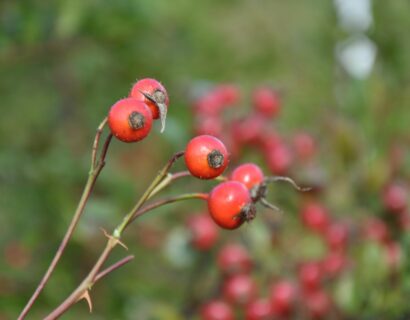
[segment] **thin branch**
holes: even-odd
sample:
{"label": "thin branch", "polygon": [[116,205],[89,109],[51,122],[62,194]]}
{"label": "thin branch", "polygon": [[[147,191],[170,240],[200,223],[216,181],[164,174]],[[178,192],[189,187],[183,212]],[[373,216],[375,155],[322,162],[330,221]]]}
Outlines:
{"label": "thin branch", "polygon": [[108,119],[109,118],[105,117],[98,127],[97,130],[93,145],[92,150],[91,166],[91,170],[93,170],[94,169],[96,165],[97,153],[101,136],[105,125],[106,125]]}
{"label": "thin branch", "polygon": [[128,263],[135,258],[133,255],[130,255],[120,260],[114,264],[97,274],[97,275],[94,280],[94,283],[98,282],[100,280],[110,273],[114,271],[119,268]]}
{"label": "thin branch", "polygon": [[106,119],[104,119],[98,128],[94,141],[93,146],[91,170],[76,210],[64,237],[58,248],[58,249],[46,272],[40,282],[30,299],[25,306],[18,318],[18,320],[23,320],[26,316],[41,292],[45,286],[56,267],[83,213],[87,202],[89,198],[99,175],[105,164],[105,160],[109,145],[112,138],[111,134],[106,138],[103,149],[101,153],[97,165],[96,162],[96,151],[94,151],[94,147],[98,147],[102,131],[106,123]]}

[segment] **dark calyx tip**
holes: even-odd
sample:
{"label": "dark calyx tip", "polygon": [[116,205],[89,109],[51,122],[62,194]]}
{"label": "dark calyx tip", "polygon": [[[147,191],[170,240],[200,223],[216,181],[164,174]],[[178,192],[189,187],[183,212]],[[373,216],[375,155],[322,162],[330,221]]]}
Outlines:
{"label": "dark calyx tip", "polygon": [[224,163],[224,158],[223,154],[219,151],[217,150],[213,150],[213,151],[209,153],[207,158],[209,166],[212,168],[217,169],[221,167]]}
{"label": "dark calyx tip", "polygon": [[141,113],[134,111],[129,116],[129,124],[132,129],[137,130],[143,128],[145,123],[145,118]]}
{"label": "dark calyx tip", "polygon": [[257,211],[256,210],[256,205],[253,203],[249,203],[243,207],[240,214],[242,219],[247,222],[249,222],[253,220],[256,216]]}

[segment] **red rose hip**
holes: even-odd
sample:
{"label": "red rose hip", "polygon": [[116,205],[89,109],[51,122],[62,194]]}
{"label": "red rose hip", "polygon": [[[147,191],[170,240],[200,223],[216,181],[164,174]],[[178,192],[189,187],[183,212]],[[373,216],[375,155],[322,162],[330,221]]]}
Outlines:
{"label": "red rose hip", "polygon": [[218,184],[210,193],[208,200],[208,207],[210,215],[217,224],[223,228],[228,229],[235,229],[242,225],[243,221],[248,221],[254,218],[255,213],[250,194],[245,185],[236,181],[229,181]]}
{"label": "red rose hip", "polygon": [[145,102],[150,109],[152,113],[152,118],[156,119],[160,118],[162,127],[161,132],[164,130],[165,124],[165,120],[169,103],[169,98],[167,92],[165,88],[161,83],[154,79],[149,78],[145,78],[138,81],[134,84],[129,95],[131,97]]}
{"label": "red rose hip", "polygon": [[201,312],[201,319],[204,320],[233,320],[234,318],[234,314],[232,308],[226,303],[222,301],[218,300],[215,300],[208,303],[202,307]]}
{"label": "red rose hip", "polygon": [[212,219],[208,214],[204,213],[205,214],[197,214],[189,217],[187,223],[188,228],[191,234],[191,242],[194,247],[199,250],[204,251],[208,250],[214,245],[218,238],[218,228]]}
{"label": "red rose hip", "polygon": [[218,139],[209,135],[202,135],[194,138],[187,144],[184,157],[186,166],[192,175],[201,179],[212,179],[223,173],[227,166],[229,161],[229,158],[227,150],[224,144]]}
{"label": "red rose hip", "polygon": [[263,182],[264,176],[262,171],[259,166],[256,165],[252,163],[246,163],[235,168],[231,175],[231,180],[240,182],[244,184],[249,190],[253,188],[254,186],[259,184]]}
{"label": "red rose hip", "polygon": [[108,116],[108,124],[113,135],[120,140],[124,142],[135,142],[144,139],[150,132],[152,125],[152,116],[150,111],[146,104],[143,102],[133,98],[126,98],[120,100],[113,105],[110,110]]}

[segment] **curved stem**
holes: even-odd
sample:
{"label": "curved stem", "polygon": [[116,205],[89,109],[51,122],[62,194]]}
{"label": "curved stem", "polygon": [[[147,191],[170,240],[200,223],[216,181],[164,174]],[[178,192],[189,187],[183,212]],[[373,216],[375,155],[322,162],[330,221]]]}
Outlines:
{"label": "curved stem", "polygon": [[289,177],[283,176],[274,176],[270,177],[267,177],[263,180],[268,183],[272,182],[283,181],[289,183],[297,190],[302,192],[306,192],[311,190],[313,188],[307,187],[300,187],[294,180]]}
{"label": "curved stem", "polygon": [[112,138],[112,134],[109,134],[105,141],[105,142],[97,164],[97,151],[103,129],[107,122],[107,118],[105,118],[98,127],[96,135],[94,139],[90,172],[81,197],[76,210],[62,241],[59,246],[57,251],[46,272],[37,287],[35,291],[25,306],[18,318],[18,320],[24,319],[48,281],[56,267],[81,217],[94,186],[97,179],[105,164],[105,160],[109,145]]}
{"label": "curved stem", "polygon": [[135,212],[130,220],[130,224],[131,223],[137,218],[141,216],[147,212],[164,205],[176,202],[181,201],[192,199],[198,199],[207,200],[208,198],[208,194],[202,193],[186,193],[188,194],[183,194],[178,196],[162,199],[155,202],[146,206]]}
{"label": "curved stem", "polygon": [[184,150],[179,152],[175,153],[154,179],[150,185],[136,204],[128,214],[124,218],[120,225],[117,226],[113,233],[114,237],[120,239],[121,235],[124,230],[128,225],[134,213],[138,211],[145,202],[147,200],[150,198],[152,193],[155,189],[167,175],[169,170],[172,166],[178,159],[184,155]]}
{"label": "curved stem", "polygon": [[94,283],[98,282],[100,280],[110,273],[114,271],[119,268],[128,263],[136,257],[132,255],[130,255],[120,260],[114,264],[97,274],[97,275],[94,280]]}

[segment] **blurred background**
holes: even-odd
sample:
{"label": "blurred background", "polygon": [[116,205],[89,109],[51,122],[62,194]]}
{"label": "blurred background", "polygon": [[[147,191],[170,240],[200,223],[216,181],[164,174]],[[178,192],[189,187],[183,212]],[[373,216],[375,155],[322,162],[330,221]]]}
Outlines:
{"label": "blurred background", "polygon": [[[261,208],[257,219],[235,231],[218,230],[219,239],[206,250],[198,250],[190,241],[192,233],[186,222],[190,215],[207,211],[203,203],[192,201],[161,208],[137,221],[126,233],[125,240],[136,260],[112,274],[92,289],[95,311],[90,315],[84,302],[74,306],[63,319],[198,319],[199,310],[211,299],[230,300],[221,288],[225,280],[216,262],[222,246],[235,243],[245,248],[254,266],[250,274],[258,289],[258,295],[274,303],[274,284],[285,279],[303,296],[303,265],[320,261],[336,250],[308,218],[306,206],[318,205],[334,224],[343,224],[347,233],[342,256],[343,264],[331,277],[320,268],[320,298],[294,311],[298,318],[358,319],[405,319],[409,317],[410,263],[407,259],[410,223],[407,207],[410,172],[409,136],[410,110],[410,3],[405,0],[386,1],[356,0],[275,1],[261,0],[187,1],[133,0],[105,1],[98,0],[22,1],[2,0],[0,6],[0,319],[15,319],[37,285],[53,256],[75,209],[88,173],[91,147],[96,128],[114,102],[126,96],[136,79],[152,77],[161,81],[168,90],[170,101],[166,132],[160,135],[158,123],[147,140],[136,144],[112,143],[106,165],[88,205],[84,216],[55,273],[27,318],[39,319],[61,302],[81,280],[100,252],[105,240],[99,228],[111,230],[129,209],[159,169],[174,152],[181,150],[195,133],[211,130],[235,150],[230,170],[240,163],[254,161],[268,174],[287,174],[296,180],[315,187],[315,191],[301,196],[287,185],[273,185],[268,198],[285,212],[280,221],[272,221],[273,214]],[[231,122],[242,124],[254,115],[254,89],[262,86],[272,88],[280,101],[280,112],[263,120],[263,127],[273,131],[287,151],[266,158],[251,139],[234,144],[241,134],[201,126],[203,114],[196,109],[199,100],[217,89],[220,84],[234,86],[236,94],[232,107],[219,116],[226,130]],[[216,183],[186,178],[157,197],[195,190],[206,192]],[[233,304],[237,319],[245,319],[245,307]],[[119,248],[114,252],[111,262],[127,254]],[[174,170],[185,170],[181,160]]]}

